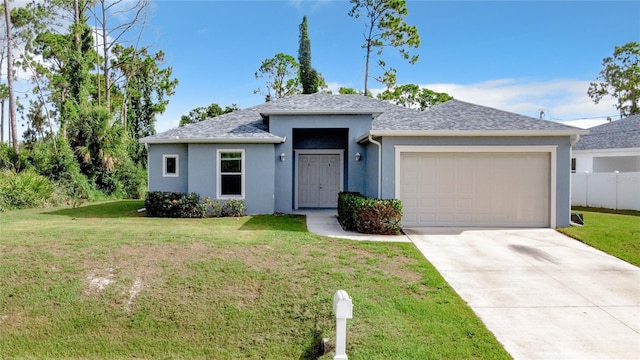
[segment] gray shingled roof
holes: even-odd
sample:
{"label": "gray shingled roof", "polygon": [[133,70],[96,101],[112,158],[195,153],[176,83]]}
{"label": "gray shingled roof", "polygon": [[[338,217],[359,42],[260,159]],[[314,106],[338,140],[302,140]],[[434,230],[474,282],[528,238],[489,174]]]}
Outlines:
{"label": "gray shingled roof", "polygon": [[267,127],[262,120],[262,116],[281,113],[331,113],[342,114],[371,112],[374,116],[371,132],[380,131],[463,131],[489,132],[494,131],[555,131],[579,133],[584,130],[558,123],[534,118],[461,101],[453,100],[435,106],[425,111],[410,109],[360,95],[331,95],[318,93],[309,95],[295,95],[280,99],[171,130],[141,139],[142,143],[167,142],[232,142],[236,140],[240,142],[280,142],[284,140],[267,132]]}
{"label": "gray shingled roof", "polygon": [[241,142],[281,142],[284,140],[268,132],[265,124],[263,124],[262,118],[254,107],[218,116],[207,120],[172,129],[158,134],[140,139],[140,142],[147,143],[159,142],[200,141],[205,142],[209,141],[214,142],[234,141]]}
{"label": "gray shingled roof", "polygon": [[374,121],[374,130],[387,130],[450,131],[521,131],[525,130],[534,131],[566,131],[581,130],[574,127],[551,121],[542,120],[535,118],[453,99],[444,103],[438,104],[425,111],[416,114],[410,113],[399,114],[394,112],[390,113],[384,113]]}
{"label": "gray shingled roof", "polygon": [[336,95],[318,93],[306,95],[294,95],[283,98],[257,106],[262,114],[276,113],[283,111],[296,111],[305,112],[316,111],[320,112],[331,111],[341,112],[356,111],[368,111],[372,110],[383,111],[388,104],[375,99],[356,94],[342,95]]}
{"label": "gray shingled roof", "polygon": [[640,115],[634,115],[626,118],[614,121],[594,127],[589,129],[590,133],[581,137],[580,140],[573,149],[578,150],[609,149],[617,149],[640,148]]}

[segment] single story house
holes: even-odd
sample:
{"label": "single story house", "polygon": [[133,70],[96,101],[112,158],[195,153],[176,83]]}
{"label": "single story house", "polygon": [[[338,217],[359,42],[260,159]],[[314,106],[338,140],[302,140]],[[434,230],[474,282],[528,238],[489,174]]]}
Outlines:
{"label": "single story house", "polygon": [[572,171],[578,173],[626,172],[640,172],[640,115],[635,115],[590,128],[588,135],[583,136],[573,149]]}
{"label": "single story house", "polygon": [[570,216],[570,148],[586,130],[456,100],[437,105],[426,111],[413,110],[360,95],[318,94],[294,95],[140,139],[148,148],[148,178],[150,191],[194,192],[214,199],[244,199],[247,214],[290,213],[297,209],[335,208],[339,191],[356,191],[371,197],[400,199],[403,204],[403,223],[405,227],[428,226],[568,227]]}

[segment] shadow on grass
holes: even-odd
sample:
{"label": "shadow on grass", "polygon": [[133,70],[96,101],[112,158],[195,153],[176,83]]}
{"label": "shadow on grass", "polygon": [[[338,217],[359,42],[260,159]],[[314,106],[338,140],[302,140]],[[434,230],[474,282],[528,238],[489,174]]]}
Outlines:
{"label": "shadow on grass", "polygon": [[304,353],[300,356],[299,360],[316,360],[323,356],[327,352],[327,349],[323,349],[323,345],[322,336],[321,332],[317,330],[312,330],[313,341],[308,348],[306,348]]}
{"label": "shadow on grass", "polygon": [[307,232],[306,223],[306,219],[304,216],[294,215],[253,215],[238,229],[243,231],[264,230],[292,231],[293,232]]}
{"label": "shadow on grass", "polygon": [[144,207],[144,200],[120,200],[118,201],[114,201],[87,205],[76,208],[71,208],[56,210],[44,214],[66,216],[76,218],[113,218],[136,217],[145,217],[144,213],[138,213],[137,210]]}

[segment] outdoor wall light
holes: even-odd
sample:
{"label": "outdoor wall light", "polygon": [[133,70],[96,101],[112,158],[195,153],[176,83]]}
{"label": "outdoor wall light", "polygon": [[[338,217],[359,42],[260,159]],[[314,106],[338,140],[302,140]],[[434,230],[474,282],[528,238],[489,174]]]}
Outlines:
{"label": "outdoor wall light", "polygon": [[284,162],[286,157],[285,153],[281,153],[280,155],[280,159],[283,163]]}
{"label": "outdoor wall light", "polygon": [[360,161],[361,159],[361,155],[358,151],[355,155],[355,157],[356,161]]}

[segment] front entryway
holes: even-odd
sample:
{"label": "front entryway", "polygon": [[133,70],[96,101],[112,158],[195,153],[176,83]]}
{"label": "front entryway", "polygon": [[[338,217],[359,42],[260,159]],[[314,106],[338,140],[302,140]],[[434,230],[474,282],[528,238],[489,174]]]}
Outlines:
{"label": "front entryway", "polygon": [[314,154],[312,153],[299,153],[297,159],[297,208],[333,208],[337,207],[337,200],[338,194],[341,190],[342,166],[341,154],[337,153]]}

